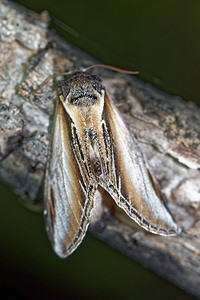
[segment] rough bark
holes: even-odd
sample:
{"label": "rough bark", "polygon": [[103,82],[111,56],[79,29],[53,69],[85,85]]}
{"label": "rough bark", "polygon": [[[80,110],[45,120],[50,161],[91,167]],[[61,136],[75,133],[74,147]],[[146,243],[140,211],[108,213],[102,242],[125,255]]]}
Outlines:
{"label": "rough bark", "polygon": [[[177,222],[182,229],[180,236],[167,238],[153,235],[137,229],[132,226],[133,222],[128,220],[116,209],[114,216],[105,208],[101,219],[89,229],[94,235],[138,261],[192,294],[200,297],[200,158],[200,110],[194,103],[186,102],[182,98],[167,95],[133,77],[123,75],[103,70],[100,74],[110,95],[118,106],[125,120],[130,131],[135,134],[146,157],[151,170],[167,198],[168,205]],[[51,75],[73,70],[96,63],[94,59],[72,46],[48,29],[49,15],[45,12],[38,15],[10,2],[0,1],[0,8],[0,93],[0,179],[12,187],[15,193],[19,195],[27,206],[36,206],[37,201],[44,173],[49,144],[49,124],[53,113],[56,96],[55,80]]]}

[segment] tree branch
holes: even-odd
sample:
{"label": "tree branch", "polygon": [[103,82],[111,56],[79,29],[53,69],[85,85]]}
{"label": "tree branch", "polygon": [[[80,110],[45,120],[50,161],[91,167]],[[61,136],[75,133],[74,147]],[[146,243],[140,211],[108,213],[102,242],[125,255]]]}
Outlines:
{"label": "tree branch", "polygon": [[[100,74],[109,93],[119,108],[130,131],[136,135],[141,147],[147,158],[150,167],[168,201],[168,205],[177,222],[182,229],[182,233],[176,237],[164,237],[156,236],[134,228],[132,221],[126,219],[121,211],[116,208],[113,217],[105,207],[102,217],[90,230],[94,235],[138,261],[187,291],[200,297],[200,171],[200,109],[193,103],[184,101],[179,97],[170,96],[135,78],[103,70]],[[12,187],[15,193],[21,197],[26,205],[36,205],[46,163],[49,144],[49,120],[53,114],[56,92],[54,84],[53,75],[97,63],[91,57],[72,46],[48,29],[49,15],[45,12],[39,15],[10,2],[2,1],[0,5],[0,45],[1,49],[0,80],[1,99],[0,106],[0,179]]]}

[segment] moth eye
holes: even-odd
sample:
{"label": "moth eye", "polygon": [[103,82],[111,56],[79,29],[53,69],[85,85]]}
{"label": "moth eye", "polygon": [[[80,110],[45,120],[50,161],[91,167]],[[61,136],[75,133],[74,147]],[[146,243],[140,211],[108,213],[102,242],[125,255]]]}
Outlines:
{"label": "moth eye", "polygon": [[93,88],[94,88],[100,95],[103,88],[101,80],[97,75],[91,75],[89,76],[88,77],[88,78],[90,81]]}
{"label": "moth eye", "polygon": [[70,91],[70,88],[71,86],[68,80],[64,80],[60,82],[60,89],[65,100],[66,100],[67,97]]}

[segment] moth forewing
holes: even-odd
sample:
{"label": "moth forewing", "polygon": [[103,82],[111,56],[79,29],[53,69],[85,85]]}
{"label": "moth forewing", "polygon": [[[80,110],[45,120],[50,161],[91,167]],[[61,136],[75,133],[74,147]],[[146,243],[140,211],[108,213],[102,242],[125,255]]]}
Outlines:
{"label": "moth forewing", "polygon": [[[100,205],[94,205],[95,197],[99,198],[98,185],[107,191],[115,201],[117,205],[125,211],[127,215],[145,229],[150,232],[162,235],[177,235],[178,229],[171,215],[165,206],[160,192],[145,164],[143,156],[134,137],[129,132],[116,107],[109,97],[98,76],[89,74],[85,72],[78,72],[60,83],[59,93],[52,136],[51,154],[47,165],[44,197],[45,217],[48,235],[55,252],[61,257],[67,257],[77,248],[85,235],[90,219],[93,208]],[[98,218],[93,212],[93,220]]]}
{"label": "moth forewing", "polygon": [[152,181],[150,173],[146,166],[142,152],[140,150],[135,137],[130,134],[126,126],[114,104],[106,92],[105,101],[104,113],[103,115],[108,132],[112,140],[113,153],[114,157],[110,159],[115,161],[115,166],[110,168],[109,173],[114,173],[116,178],[116,183],[108,178],[101,178],[101,185],[107,190],[117,203],[128,215],[130,217],[146,230],[161,235],[176,235],[178,231],[178,228],[171,215],[165,205],[155,181]]}
{"label": "moth forewing", "polygon": [[77,163],[72,145],[72,133],[72,129],[73,125],[70,118],[67,114],[60,100],[58,100],[52,138],[52,144],[51,153],[46,172],[44,200],[44,208],[47,231],[53,248],[57,255],[61,257],[66,257],[72,253],[78,246],[81,242],[86,232],[89,222],[89,217],[93,204],[93,196],[96,189],[95,186],[89,183],[87,174],[84,174],[85,170],[80,171],[80,167]]}

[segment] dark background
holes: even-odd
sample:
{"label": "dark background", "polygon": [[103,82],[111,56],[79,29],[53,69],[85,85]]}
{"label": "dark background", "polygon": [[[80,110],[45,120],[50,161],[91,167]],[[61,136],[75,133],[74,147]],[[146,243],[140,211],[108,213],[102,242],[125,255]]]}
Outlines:
{"label": "dark background", "polygon": [[[200,87],[199,83],[200,23],[200,1],[173,0],[173,1],[160,0],[88,1],[63,0],[51,1],[38,0],[32,1],[17,1],[38,12],[46,10],[76,31],[79,34],[71,34],[59,27],[53,21],[52,26],[70,42],[89,53],[104,63],[127,69],[140,71],[139,77],[143,80],[148,82],[169,93],[179,95],[186,99],[200,104],[199,99]],[[49,299],[146,299],[150,297],[163,300],[167,299],[188,300],[193,298],[178,289],[109,247],[101,242],[88,235],[77,251],[66,260],[59,259],[53,252],[47,239],[41,213],[34,213],[21,206],[18,199],[9,188],[1,184],[0,189],[1,196],[0,207],[0,299],[14,299],[18,296],[22,299],[41,299],[45,297]]]}
{"label": "dark background", "polygon": [[179,95],[186,99],[200,103],[199,95],[200,91],[199,77],[200,63],[200,0],[153,0],[104,0],[99,1],[89,0],[80,1],[70,0],[49,0],[51,1],[39,0],[32,1],[26,0],[22,0],[17,2],[19,2],[30,8],[39,12],[43,10],[48,10],[51,14],[76,31],[80,35],[76,37],[56,27],[58,33],[63,35],[66,39],[105,63],[127,69],[140,71],[140,78],[156,85],[167,92]]}

